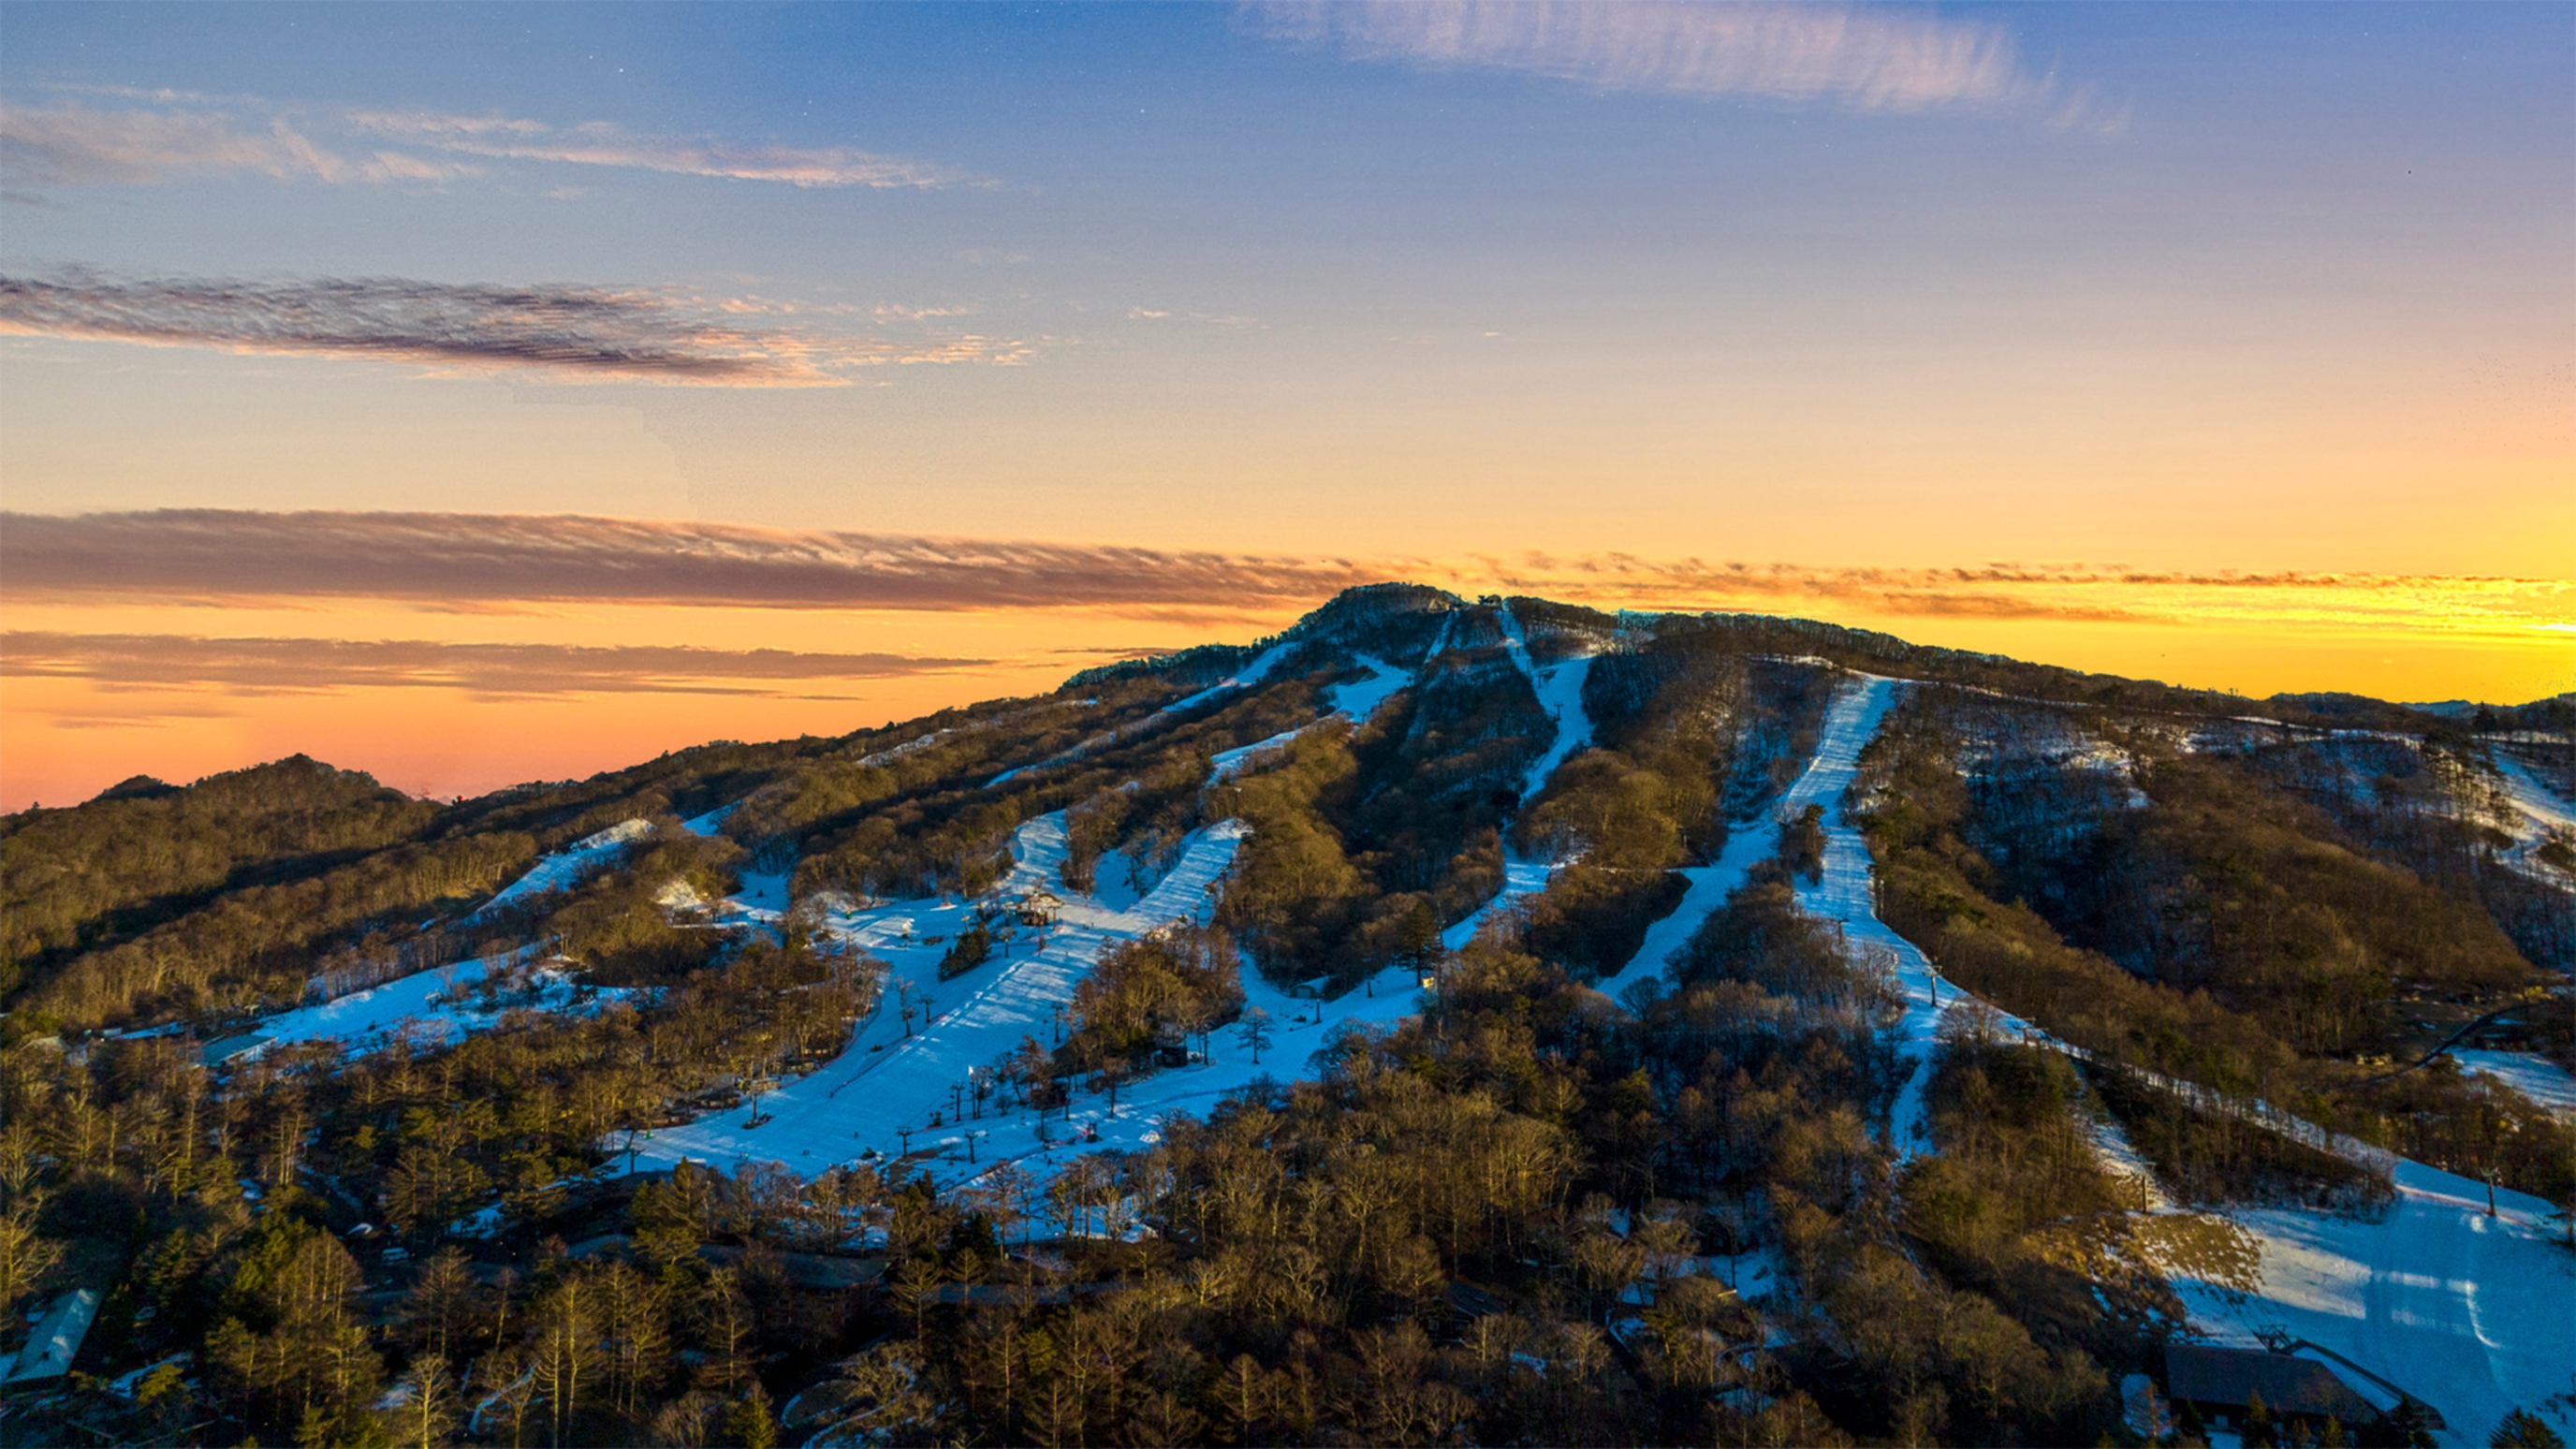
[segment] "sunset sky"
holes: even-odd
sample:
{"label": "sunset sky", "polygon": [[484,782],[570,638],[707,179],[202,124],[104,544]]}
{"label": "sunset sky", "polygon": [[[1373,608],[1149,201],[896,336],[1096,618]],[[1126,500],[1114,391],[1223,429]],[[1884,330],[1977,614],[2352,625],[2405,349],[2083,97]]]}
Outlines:
{"label": "sunset sky", "polygon": [[299,750],[441,796],[594,771],[709,738],[835,733],[974,699],[1035,691],[1103,658],[1269,632],[1347,583],[1389,577],[1638,608],[1738,608],[1830,618],[1936,642],[2209,687],[2521,701],[2576,686],[2576,8],[2565,6],[1676,6],[1626,3],[856,7],[52,6],[12,1],[0,26],[0,809],[69,803],[137,771],[179,780]]}

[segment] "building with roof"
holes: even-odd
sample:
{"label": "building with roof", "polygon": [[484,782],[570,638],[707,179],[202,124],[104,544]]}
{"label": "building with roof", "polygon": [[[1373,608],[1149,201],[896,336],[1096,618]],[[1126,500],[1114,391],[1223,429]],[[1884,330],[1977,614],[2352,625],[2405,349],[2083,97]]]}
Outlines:
{"label": "building with roof", "polygon": [[0,1381],[10,1387],[60,1379],[68,1372],[94,1320],[102,1298],[97,1291],[84,1288],[64,1293],[47,1311]]}
{"label": "building with roof", "polygon": [[2273,1341],[2277,1347],[2246,1348],[2174,1343],[2166,1348],[2167,1394],[2174,1403],[2193,1405],[2211,1424],[2236,1424],[2258,1398],[2275,1422],[2302,1420],[2318,1425],[2330,1417],[2351,1428],[2374,1423],[2404,1408],[2427,1427],[2441,1427],[2439,1415],[2403,1390],[2337,1355],[2304,1342]]}

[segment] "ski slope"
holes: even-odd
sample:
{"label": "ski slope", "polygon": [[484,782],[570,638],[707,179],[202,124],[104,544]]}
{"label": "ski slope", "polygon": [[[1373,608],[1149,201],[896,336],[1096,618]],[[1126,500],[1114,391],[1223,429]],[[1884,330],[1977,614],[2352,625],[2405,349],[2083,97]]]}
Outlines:
{"label": "ski slope", "polygon": [[2487,1218],[2485,1186],[2402,1159],[2395,1174],[2396,1202],[2377,1220],[2313,1211],[2238,1209],[2228,1214],[2256,1236],[2261,1250],[2262,1289],[2244,1298],[2205,1283],[2177,1280],[2195,1327],[2220,1342],[2253,1347],[2259,1331],[2278,1328],[2334,1351],[2431,1403],[2445,1418],[2444,1442],[2479,1446],[2508,1411],[2569,1391],[2576,1360],[2576,1255],[2550,1230],[2548,1202],[2509,1191],[2497,1192],[2498,1217]]}
{"label": "ski slope", "polygon": [[[1328,711],[1324,719],[1344,719],[1363,724],[1390,698],[1411,682],[1412,675],[1370,655],[1358,654],[1357,661],[1372,672],[1370,679],[1329,686],[1324,692]],[[1210,783],[1221,783],[1235,777],[1264,754],[1284,748],[1314,725],[1279,732],[1255,743],[1220,752],[1213,756]]]}
{"label": "ski slope", "polygon": [[2516,1089],[2537,1103],[2561,1115],[2576,1114],[2576,1077],[2554,1062],[2535,1053],[2454,1048],[2448,1052],[2467,1071],[2493,1077]]}
{"label": "ski slope", "polygon": [[539,894],[569,890],[592,875],[616,865],[631,844],[650,835],[652,827],[649,821],[640,817],[616,824],[581,840],[563,850],[541,858],[527,873],[502,890],[475,913],[476,918]]}
{"label": "ski slope", "polygon": [[1463,949],[1487,922],[1522,898],[1544,891],[1556,869],[1549,862],[1528,860],[1507,851],[1504,868],[1505,882],[1499,893],[1465,918],[1445,929],[1441,935],[1442,947],[1452,951]]}
{"label": "ski slope", "polygon": [[389,1046],[398,1031],[409,1026],[426,1045],[445,1045],[496,1025],[507,1010],[528,1009],[555,1012],[592,1011],[629,993],[619,988],[581,988],[562,970],[541,967],[528,972],[489,1003],[474,989],[491,973],[513,974],[529,963],[532,947],[411,974],[322,1003],[267,1017],[248,1031],[260,1040],[238,1055],[247,1059],[276,1044],[331,1040],[358,1054]]}
{"label": "ski slope", "polygon": [[[1595,656],[1586,655],[1564,661],[1544,672],[1537,670],[1528,652],[1523,629],[1506,602],[1497,611],[1508,655],[1527,680],[1553,730],[1550,746],[1525,772],[1515,809],[1525,809],[1566,759],[1592,743],[1595,730],[1582,704],[1582,690]],[[1560,862],[1525,860],[1506,844],[1503,886],[1496,896],[1441,933],[1442,945],[1449,950],[1463,949],[1483,926],[1522,898],[1545,890]]]}
{"label": "ski slope", "polygon": [[1085,742],[1047,759],[1004,770],[986,781],[984,788],[996,788],[1021,775],[1081,757],[1107,744],[1133,738],[1163,727],[1179,715],[1232,692],[1263,682],[1294,647],[1297,641],[1278,643],[1249,662],[1242,670],[1157,711],[1133,724]]}
{"label": "ski slope", "polygon": [[[1058,1014],[1107,948],[1178,921],[1203,918],[1245,832],[1237,821],[1220,822],[1188,837],[1172,870],[1135,906],[1122,911],[1065,888],[1059,871],[1067,851],[1063,814],[1059,811],[1025,823],[1014,836],[1015,867],[994,892],[980,900],[903,901],[835,917],[825,929],[889,963],[880,1002],[836,1061],[761,1098],[762,1125],[749,1128],[744,1107],[717,1112],[687,1126],[660,1130],[639,1142],[639,1163],[777,1161],[809,1176],[870,1150],[893,1157],[903,1151],[904,1129],[916,1129],[915,1150],[966,1149],[960,1128],[949,1122],[955,1089],[1029,1038],[1051,1045],[1058,1039]],[[999,942],[994,959],[950,981],[939,981],[937,967],[954,935],[974,922],[977,905],[1019,900],[1042,892],[1061,901],[1052,929]],[[910,1024],[901,1015],[907,1000],[920,1008]],[[1035,1147],[1034,1124],[1023,1111],[1022,1124]],[[945,1135],[928,1127],[935,1115],[950,1129]]]}
{"label": "ski slope", "polygon": [[[2576,1358],[2576,1256],[2551,1237],[2551,1204],[2507,1190],[2496,1193],[2498,1216],[2489,1218],[2484,1186],[2401,1158],[2395,1168],[2396,1203],[2378,1220],[2306,1210],[2238,1209],[2227,1214],[2255,1235],[2261,1251],[2262,1288],[2243,1297],[2206,1282],[2177,1281],[2197,1329],[2220,1341],[2253,1344],[2256,1330],[2275,1326],[2345,1356],[2434,1405],[2446,1417],[2450,1442],[2479,1444],[2507,1411],[2569,1390]],[[1895,1145],[1913,1151],[1924,1135],[1922,1091],[1942,1017],[1968,998],[1954,986],[1935,982],[1923,955],[1877,919],[1872,908],[1870,856],[1858,831],[1845,820],[1841,803],[1863,749],[1895,698],[1896,681],[1866,677],[1837,694],[1827,714],[1816,757],[1783,804],[1793,811],[1812,801],[1827,806],[1824,870],[1819,884],[1796,883],[1802,908],[1841,924],[1847,938],[1894,965],[1893,980],[1904,1002],[1899,1049],[1912,1071],[1893,1115]],[[2145,1170],[2115,1130],[2106,1129],[2108,1155]],[[2000,1012],[2002,1030],[2045,1041],[2045,1033]]]}
{"label": "ski slope", "polygon": [[2546,873],[2548,867],[2530,858],[2552,833],[2576,839],[2576,806],[2556,793],[2528,765],[2500,749],[2489,751],[2501,774],[2504,790],[2520,819],[2519,828],[2512,831],[2515,843],[2505,854],[2506,860],[2527,873]]}

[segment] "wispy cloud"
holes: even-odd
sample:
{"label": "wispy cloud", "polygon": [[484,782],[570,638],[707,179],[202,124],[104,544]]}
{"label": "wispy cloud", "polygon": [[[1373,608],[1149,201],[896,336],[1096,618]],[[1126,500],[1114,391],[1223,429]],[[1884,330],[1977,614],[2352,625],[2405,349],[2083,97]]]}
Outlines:
{"label": "wispy cloud", "polygon": [[10,598],[119,596],[136,598],[365,597],[457,605],[584,601],[651,602],[793,608],[948,610],[1048,607],[1260,610],[1299,606],[1382,575],[1349,561],[1061,544],[947,540],[594,517],[186,510],[64,516],[0,513],[0,593]]}
{"label": "wispy cloud", "polygon": [[251,173],[332,183],[448,182],[482,173],[488,161],[628,169],[819,188],[927,188],[988,183],[963,171],[866,151],[635,133],[602,121],[560,126],[502,115],[464,116],[432,112],[326,111],[177,95],[128,93],[125,106],[98,106],[75,100],[43,108],[0,102],[0,168],[25,181],[48,185],[153,181],[193,174]]}
{"label": "wispy cloud", "polygon": [[780,182],[803,187],[930,188],[978,182],[968,174],[900,158],[843,148],[809,148],[731,143],[708,138],[640,135],[601,121],[559,128],[524,119],[497,116],[468,117],[425,112],[363,112],[346,117],[351,128],[426,148],[479,157],[645,170],[728,179]]}
{"label": "wispy cloud", "polygon": [[320,692],[354,688],[430,688],[459,690],[487,698],[516,698],[593,693],[811,695],[847,681],[889,678],[987,666],[990,660],[768,650],[733,651],[682,647],[450,643],[412,640],[374,641],[274,637],[210,638],[169,634],[87,634],[13,630],[0,636],[0,677],[84,678],[116,691],[209,687],[235,695]]}
{"label": "wispy cloud", "polygon": [[681,294],[572,285],[453,284],[394,278],[263,281],[197,278],[119,280],[76,269],[45,278],[0,276],[0,333],[113,340],[155,345],[402,361],[460,370],[530,370],[570,377],[720,386],[802,387],[847,385],[850,370],[886,365],[1026,361],[1031,350],[1024,344],[969,335],[908,342],[779,327],[744,327],[723,301],[704,302]]}
{"label": "wispy cloud", "polygon": [[1991,24],[1937,16],[1927,9],[1813,4],[1662,3],[1658,0],[1264,0],[1247,7],[1276,37],[1338,46],[1354,58],[1407,63],[1428,68],[1492,68],[1549,76],[1605,90],[1712,96],[1738,95],[1872,112],[1920,112],[1954,109],[2040,114],[2068,124],[2088,119],[2084,98],[2024,69],[2011,34]]}

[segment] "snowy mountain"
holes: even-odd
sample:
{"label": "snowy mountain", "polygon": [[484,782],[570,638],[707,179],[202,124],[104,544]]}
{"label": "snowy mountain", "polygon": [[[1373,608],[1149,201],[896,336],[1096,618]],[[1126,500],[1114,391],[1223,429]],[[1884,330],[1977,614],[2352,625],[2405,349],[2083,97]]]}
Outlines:
{"label": "snowy mountain", "polygon": [[2276,1406],[2299,1433],[2478,1443],[2515,1411],[2563,1425],[2576,1389],[2576,741],[2543,706],[2476,714],[2307,694],[2263,703],[1745,615],[1610,614],[1396,584],[1347,591],[1293,629],[1082,673],[1051,693],[836,738],[709,746],[591,779],[432,808],[300,761],[7,821],[5,1294],[109,1292],[80,1364],[100,1378],[190,1355],[186,1374],[62,1393],[40,1412],[113,1438],[177,1410],[230,1433],[290,1431],[324,1403],[340,1432],[451,1395],[453,1433],[512,1434],[544,1412],[598,1443],[721,1424],[800,1443],[921,1437],[2086,1442],[2167,1426],[2217,1439],[2209,1363],[2319,1365],[2335,1384],[2315,1409]]}

